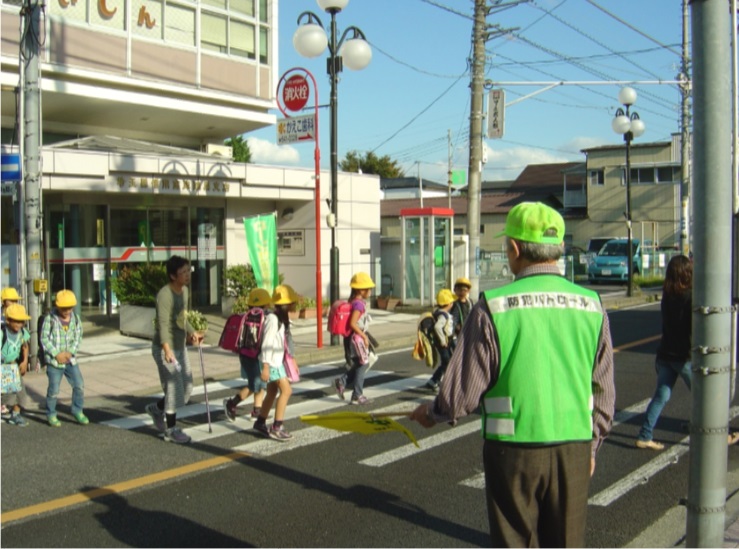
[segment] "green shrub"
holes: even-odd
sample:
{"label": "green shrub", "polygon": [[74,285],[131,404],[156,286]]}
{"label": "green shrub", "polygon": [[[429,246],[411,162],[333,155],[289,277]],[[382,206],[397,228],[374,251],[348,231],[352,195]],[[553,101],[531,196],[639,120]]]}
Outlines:
{"label": "green shrub", "polygon": [[243,264],[241,265],[235,265],[227,268],[224,273],[224,294],[231,297],[247,296],[252,289],[256,287],[256,281],[253,269],[250,265]]}
{"label": "green shrub", "polygon": [[119,271],[118,276],[111,281],[111,287],[120,302],[125,304],[152,307],[156,305],[156,296],[160,289],[169,282],[165,266],[160,263],[144,263],[133,267],[125,266]]}
{"label": "green shrub", "polygon": [[240,314],[244,313],[249,310],[248,299],[248,295],[239,295],[235,300],[232,307],[231,314]]}
{"label": "green shrub", "polygon": [[654,275],[643,276],[639,275],[634,275],[634,284],[642,288],[659,288],[663,286],[664,282],[664,276]]}

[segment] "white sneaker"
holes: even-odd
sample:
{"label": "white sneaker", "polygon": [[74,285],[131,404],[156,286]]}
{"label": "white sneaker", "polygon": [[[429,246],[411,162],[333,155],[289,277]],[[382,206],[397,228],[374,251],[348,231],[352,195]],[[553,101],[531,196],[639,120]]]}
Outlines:
{"label": "white sneaker", "polygon": [[166,441],[173,442],[177,444],[185,444],[191,442],[191,437],[187,435],[180,429],[176,427],[165,429],[162,438]]}

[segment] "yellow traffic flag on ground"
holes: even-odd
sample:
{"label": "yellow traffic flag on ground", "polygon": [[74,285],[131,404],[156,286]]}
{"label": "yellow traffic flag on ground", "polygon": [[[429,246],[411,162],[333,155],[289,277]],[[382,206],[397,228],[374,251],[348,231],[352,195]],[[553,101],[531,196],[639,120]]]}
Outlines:
{"label": "yellow traffic flag on ground", "polygon": [[405,434],[416,446],[420,447],[413,434],[399,423],[391,418],[391,416],[408,416],[411,412],[387,413],[381,413],[337,412],[332,414],[320,415],[306,415],[300,416],[300,420],[306,423],[335,430],[358,433],[368,435],[391,431],[399,431]]}

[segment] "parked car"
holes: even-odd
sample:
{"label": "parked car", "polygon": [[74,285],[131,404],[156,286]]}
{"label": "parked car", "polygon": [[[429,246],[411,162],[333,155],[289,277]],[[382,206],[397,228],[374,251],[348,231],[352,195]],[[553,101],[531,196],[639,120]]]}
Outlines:
{"label": "parked car", "polygon": [[615,236],[610,236],[606,237],[595,237],[590,239],[584,254],[587,260],[587,264],[590,265],[598,253],[607,242],[611,240],[619,238]]}
{"label": "parked car", "polygon": [[[605,243],[588,267],[588,280],[593,283],[604,281],[626,282],[628,278],[628,239],[612,239]],[[633,261],[633,274],[639,274],[642,270],[642,247],[639,239],[632,239]],[[645,246],[651,246],[651,241],[645,241]]]}

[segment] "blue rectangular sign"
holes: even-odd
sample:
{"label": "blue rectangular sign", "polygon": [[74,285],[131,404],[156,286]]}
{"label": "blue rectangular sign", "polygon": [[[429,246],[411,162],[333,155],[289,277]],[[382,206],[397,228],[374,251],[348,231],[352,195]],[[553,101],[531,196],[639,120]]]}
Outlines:
{"label": "blue rectangular sign", "polygon": [[3,182],[8,181],[19,181],[22,179],[21,174],[21,161],[20,154],[14,153],[2,153],[1,158],[1,179]]}

